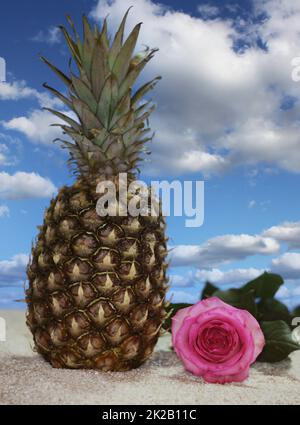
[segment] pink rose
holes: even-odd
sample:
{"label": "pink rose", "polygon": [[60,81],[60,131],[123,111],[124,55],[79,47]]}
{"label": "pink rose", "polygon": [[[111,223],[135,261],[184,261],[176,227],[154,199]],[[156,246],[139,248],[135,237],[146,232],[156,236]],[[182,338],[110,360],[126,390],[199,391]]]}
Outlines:
{"label": "pink rose", "polygon": [[265,344],[264,336],[257,321],[248,311],[238,309],[227,304],[215,296],[199,302],[192,306],[179,310],[172,320],[172,341],[174,349],[188,371],[195,375],[203,377],[206,382],[215,383],[241,382],[248,377],[250,366],[262,351]]}

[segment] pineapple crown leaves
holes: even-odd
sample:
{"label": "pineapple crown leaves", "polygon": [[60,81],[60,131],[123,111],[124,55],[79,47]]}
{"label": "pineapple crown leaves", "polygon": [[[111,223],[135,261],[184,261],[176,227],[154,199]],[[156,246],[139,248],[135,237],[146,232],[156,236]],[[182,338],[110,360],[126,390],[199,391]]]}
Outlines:
{"label": "pineapple crown leaves", "polygon": [[108,35],[107,18],[100,29],[97,25],[93,29],[87,18],[83,15],[83,35],[81,39],[71,18],[67,17],[73,36],[69,33],[65,27],[60,27],[71,54],[71,59],[76,65],[78,74],[73,73],[70,62],[70,73],[66,75],[42,56],[41,58],[63,82],[67,89],[68,95],[63,94],[46,84],[43,85],[76,115],[77,121],[68,114],[48,108],[46,108],[66,124],[53,124],[60,126],[65,134],[70,137],[72,141],[61,140],[63,146],[69,150],[70,156],[69,164],[75,165],[75,169],[80,172],[95,173],[105,170],[108,174],[130,171],[138,171],[137,165],[144,150],[144,145],[154,137],[144,137],[150,130],[148,122],[148,118],[155,108],[151,101],[142,103],[145,95],[154,88],[161,77],[156,77],[132,92],[137,80],[147,63],[151,60],[158,49],[151,49],[147,47],[143,52],[135,53],[136,46],[141,26],[141,22],[135,26],[124,42],[124,33],[127,17],[130,9],[128,9],[112,41]]}

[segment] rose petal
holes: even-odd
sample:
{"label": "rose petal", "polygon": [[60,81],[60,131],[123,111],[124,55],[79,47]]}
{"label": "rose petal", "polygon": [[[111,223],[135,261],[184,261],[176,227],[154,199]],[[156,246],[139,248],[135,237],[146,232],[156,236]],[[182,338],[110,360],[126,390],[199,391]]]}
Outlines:
{"label": "rose petal", "polygon": [[219,307],[223,308],[226,307],[232,307],[226,304],[218,298],[216,297],[211,297],[197,303],[190,307],[189,316],[190,318],[200,316],[203,312],[207,312],[212,309]]}
{"label": "rose petal", "polygon": [[[198,376],[203,376],[207,382],[221,383],[232,382],[240,382],[247,378],[249,373],[249,367],[255,360],[262,350],[265,343],[263,334],[256,319],[247,311],[238,309],[225,303],[215,296],[199,302],[192,306],[178,311],[172,321],[172,340],[174,348],[177,354],[181,359],[186,369],[190,372]],[[210,359],[210,352],[206,345],[202,345],[201,334],[204,339],[208,332],[202,333],[211,327],[218,329],[218,322],[221,329],[225,329],[230,335],[235,335],[236,342],[231,345],[232,350],[224,351],[224,356],[221,350],[220,354],[212,353]]]}
{"label": "rose petal", "polygon": [[[197,324],[204,326],[215,318],[219,320],[227,321],[237,330],[242,345],[241,349],[232,357],[231,357],[223,363],[219,364],[207,361],[204,357],[199,356],[199,354],[190,344],[187,337],[191,327],[195,322],[195,318],[187,317],[184,319],[183,324],[177,333],[176,345],[188,353],[190,360],[197,364],[200,363],[206,366],[209,371],[218,370],[218,373],[222,375],[231,374],[250,365],[252,361],[254,349],[253,339],[250,332],[246,327],[240,316],[236,317],[236,312],[242,311],[230,306],[230,309],[224,308],[214,308],[208,311],[197,318]],[[223,303],[226,307],[227,307],[227,304]]]}
{"label": "rose petal", "polygon": [[240,310],[239,312],[240,316],[244,319],[244,322],[247,327],[250,331],[254,340],[254,350],[252,359],[251,363],[253,363],[262,351],[265,345],[265,340],[264,335],[257,320],[246,310]]}
{"label": "rose petal", "polygon": [[197,366],[194,362],[190,361],[182,351],[178,350],[178,353],[177,353],[181,359],[183,364],[184,365],[186,370],[192,373],[196,376],[200,376],[201,377],[205,371],[201,368]]}
{"label": "rose petal", "polygon": [[175,350],[179,357],[181,357],[180,353],[184,353],[185,357],[191,362],[197,366],[201,361],[199,359],[199,355],[194,348],[189,342],[189,331],[195,320],[189,317],[186,317],[173,340],[173,345]]}

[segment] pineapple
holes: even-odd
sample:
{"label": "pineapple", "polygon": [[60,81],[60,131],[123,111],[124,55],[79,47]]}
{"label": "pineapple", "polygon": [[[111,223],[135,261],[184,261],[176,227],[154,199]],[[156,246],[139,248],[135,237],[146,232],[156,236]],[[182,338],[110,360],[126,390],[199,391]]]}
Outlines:
{"label": "pineapple", "polygon": [[69,161],[76,174],[76,183],[71,187],[63,187],[47,209],[34,246],[27,271],[29,286],[26,292],[27,310],[27,324],[33,335],[36,349],[54,368],[87,368],[105,371],[125,371],[139,366],[149,358],[158,339],[165,316],[165,297],[168,286],[167,277],[165,222],[161,212],[156,216],[101,216],[97,214],[96,207],[99,196],[96,185],[104,181],[113,181],[118,189],[119,174],[126,173],[129,184],[135,181],[139,173],[138,164],[142,158],[145,143],[150,140],[148,124],[148,118],[153,109],[151,102],[141,102],[144,95],[155,86],[160,77],[155,78],[133,92],[133,87],[139,74],[157,50],[147,48],[141,55],[134,52],[141,24],[137,25],[123,43],[127,11],[113,40],[109,40],[106,19],[101,29],[92,27],[87,18],[83,17],[83,39],[79,37],[72,20],[68,19],[74,35],[61,26],[63,33],[78,71],[76,76],[71,70],[67,76],[44,58],[41,59],[57,74],[67,87],[67,96],[46,85],[73,113],[66,115],[56,110],[48,109],[64,122],[60,126],[68,140],[61,140],[63,147],[68,149],[70,156]]}

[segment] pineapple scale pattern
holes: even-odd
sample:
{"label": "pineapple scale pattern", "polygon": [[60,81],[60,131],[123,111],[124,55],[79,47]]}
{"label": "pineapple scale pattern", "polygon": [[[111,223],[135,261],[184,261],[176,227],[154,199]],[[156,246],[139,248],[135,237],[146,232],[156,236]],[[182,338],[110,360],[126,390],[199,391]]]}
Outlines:
{"label": "pineapple scale pattern", "polygon": [[44,222],[32,251],[32,259],[28,267],[29,288],[27,292],[27,302],[28,306],[27,323],[34,336],[36,350],[56,368],[91,368],[107,371],[123,371],[138,367],[150,356],[158,339],[165,316],[164,304],[167,287],[166,240],[164,234],[165,223],[163,217],[98,217],[96,210],[95,182],[89,184],[80,178],[72,188],[64,187],[53,201],[45,214]]}

